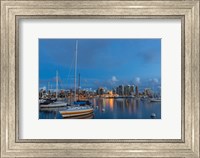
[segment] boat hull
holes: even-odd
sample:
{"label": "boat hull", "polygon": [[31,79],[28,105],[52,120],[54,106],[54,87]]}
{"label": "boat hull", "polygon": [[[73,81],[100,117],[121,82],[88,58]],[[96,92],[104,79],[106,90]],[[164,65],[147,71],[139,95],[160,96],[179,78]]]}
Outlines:
{"label": "boat hull", "polygon": [[85,115],[92,114],[93,113],[93,109],[84,109],[82,110],[72,110],[60,111],[61,114],[63,118],[67,118],[72,117]]}
{"label": "boat hull", "polygon": [[53,104],[44,105],[40,105],[40,108],[52,108],[65,107],[67,106],[67,103],[51,103]]}
{"label": "boat hull", "polygon": [[150,102],[161,102],[161,99],[151,99]]}
{"label": "boat hull", "polygon": [[69,117],[64,117],[64,119],[92,119],[94,117],[93,113],[88,114],[82,115]]}

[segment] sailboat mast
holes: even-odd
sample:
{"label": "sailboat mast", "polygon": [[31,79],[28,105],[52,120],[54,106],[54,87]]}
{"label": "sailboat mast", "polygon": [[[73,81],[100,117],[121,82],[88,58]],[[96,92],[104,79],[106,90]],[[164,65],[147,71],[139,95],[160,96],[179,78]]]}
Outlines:
{"label": "sailboat mast", "polygon": [[48,92],[50,89],[50,82],[48,80]]}
{"label": "sailboat mast", "polygon": [[80,91],[80,74],[79,72],[79,76],[78,87],[78,99],[79,101]]}
{"label": "sailboat mast", "polygon": [[74,75],[75,73],[74,82],[74,101],[76,101],[76,79],[77,65],[77,58],[78,44],[78,40],[76,40],[76,45],[75,58],[75,64]]}
{"label": "sailboat mast", "polygon": [[58,71],[56,71],[56,99],[58,96]]}

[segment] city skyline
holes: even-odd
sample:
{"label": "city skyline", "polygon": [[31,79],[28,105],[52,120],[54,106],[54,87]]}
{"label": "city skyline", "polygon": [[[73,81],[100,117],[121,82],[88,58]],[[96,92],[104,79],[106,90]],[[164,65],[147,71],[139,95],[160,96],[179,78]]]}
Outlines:
{"label": "city skyline", "polygon": [[140,87],[149,87],[156,86],[153,88],[159,87],[161,83],[161,39],[39,39],[39,88],[47,87],[50,82],[52,88],[55,88],[56,71],[60,72],[59,73],[59,77],[60,89],[70,88],[74,87],[74,67],[75,45],[76,40],[78,40],[78,55],[77,74],[81,73],[80,74],[81,78],[81,88],[90,88],[95,89],[99,87],[105,87],[109,89],[118,85],[123,84],[132,84],[137,85]]}

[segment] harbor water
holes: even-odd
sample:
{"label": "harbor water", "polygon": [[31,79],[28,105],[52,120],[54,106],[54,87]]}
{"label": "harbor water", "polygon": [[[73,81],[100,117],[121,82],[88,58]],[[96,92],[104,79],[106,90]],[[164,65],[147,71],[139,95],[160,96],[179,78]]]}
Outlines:
{"label": "harbor water", "polygon": [[[135,98],[106,98],[94,98],[89,101],[92,103],[94,109],[94,113],[85,116],[81,116],[80,119],[150,119],[152,118],[152,114],[155,116],[154,119],[161,119],[161,102],[150,102],[147,100],[143,100]],[[61,108],[43,108],[39,109],[39,119],[63,119],[62,116],[59,111],[64,110],[67,108],[65,107]]]}

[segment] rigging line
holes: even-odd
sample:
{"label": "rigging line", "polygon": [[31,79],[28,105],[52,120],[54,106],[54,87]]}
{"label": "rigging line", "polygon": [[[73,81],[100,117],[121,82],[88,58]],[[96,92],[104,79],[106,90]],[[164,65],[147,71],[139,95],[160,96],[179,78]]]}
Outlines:
{"label": "rigging line", "polygon": [[76,80],[77,66],[77,56],[78,46],[78,42],[76,39],[76,45],[75,58],[75,64],[74,62],[75,66],[74,73],[75,74],[74,81],[74,99],[76,102]]}
{"label": "rigging line", "polygon": [[60,80],[58,80],[60,84],[59,85],[60,89],[62,89],[63,85],[61,78],[58,79]]}
{"label": "rigging line", "polygon": [[[72,60],[73,59],[72,61],[71,59],[70,71],[68,73],[67,82],[67,84],[69,80],[70,82],[69,78],[70,74],[71,74],[72,68],[74,62],[75,56],[74,52],[73,54]],[[67,88],[67,85],[66,86]]]}

